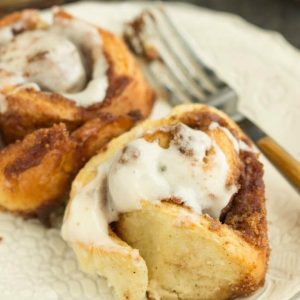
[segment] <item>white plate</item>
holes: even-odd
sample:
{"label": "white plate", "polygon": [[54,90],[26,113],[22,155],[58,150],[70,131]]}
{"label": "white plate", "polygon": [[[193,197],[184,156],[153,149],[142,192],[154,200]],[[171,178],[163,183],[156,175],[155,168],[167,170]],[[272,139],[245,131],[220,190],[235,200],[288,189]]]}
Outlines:
{"label": "white plate", "polygon": [[[232,15],[214,12],[182,4],[169,4],[169,8],[171,15],[177,23],[204,60],[235,88],[241,98],[240,109],[284,145],[295,156],[300,160],[300,144],[299,140],[300,124],[300,91],[299,87],[300,69],[300,54],[277,33],[263,31]],[[4,239],[0,240],[0,300],[41,300],[96,299],[107,300],[112,299],[110,290],[104,280],[95,276],[88,276],[79,270],[73,253],[60,237],[59,220],[56,228],[45,229],[35,220],[26,221],[3,212],[0,216],[0,236]],[[300,197],[272,166],[262,158],[265,163],[265,172],[270,238],[272,249],[269,268],[265,286],[250,299],[287,300],[294,296],[300,289]],[[105,27],[120,34],[123,21],[129,20],[139,11],[141,6],[135,3],[109,4],[83,2],[68,6],[69,11],[82,18]]]}

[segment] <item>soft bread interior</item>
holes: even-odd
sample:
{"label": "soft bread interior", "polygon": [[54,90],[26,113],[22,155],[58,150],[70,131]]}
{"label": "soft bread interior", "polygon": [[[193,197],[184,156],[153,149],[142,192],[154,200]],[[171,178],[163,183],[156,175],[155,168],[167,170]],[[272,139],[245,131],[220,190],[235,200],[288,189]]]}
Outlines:
{"label": "soft bread interior", "polygon": [[149,202],[144,202],[141,210],[123,214],[117,224],[117,233],[125,241],[134,248],[139,249],[141,255],[145,261],[148,269],[149,283],[148,291],[150,299],[225,299],[243,294],[247,290],[258,285],[264,273],[264,256],[226,226],[206,215],[200,217],[194,214],[187,209],[175,204],[165,202],[160,205],[154,205]]}
{"label": "soft bread interior", "polygon": [[116,299],[128,299],[135,300],[150,299],[155,299],[220,300],[249,293],[259,285],[265,273],[265,256],[225,225],[211,218],[207,215],[201,216],[194,214],[188,209],[178,205],[164,202],[159,205],[154,205],[144,200],[142,210],[127,213],[122,215],[116,225],[117,237],[112,232],[112,238],[121,247],[117,249],[99,248],[79,243],[72,244],[82,270],[89,273],[97,274],[106,278],[109,284],[113,289]]}
{"label": "soft bread interior", "polygon": [[[218,221],[206,215],[199,216],[187,208],[175,203],[163,202],[156,204],[146,201],[142,201],[142,209],[120,215],[119,219],[114,226],[115,232],[114,239],[121,248],[111,249],[99,248],[77,242],[71,244],[74,249],[83,270],[96,273],[107,278],[110,285],[114,288],[116,299],[143,299],[146,295],[150,299],[177,299],[194,300],[209,299],[222,300],[246,295],[257,289],[263,281],[265,276],[268,249],[261,249],[246,241],[241,233]],[[148,130],[177,123],[182,115],[188,114],[192,110],[207,110],[218,114],[225,118],[232,127],[239,131],[237,126],[221,113],[215,109],[197,106],[183,106],[176,108],[170,117],[157,121],[147,121],[136,128],[112,141],[101,153],[93,158],[78,175],[73,185],[70,204],[78,191],[95,177],[97,167],[109,159],[129,142],[144,133]],[[239,164],[234,158],[230,150],[226,155],[235,170]],[[220,147],[227,148],[228,139],[221,137]],[[166,136],[161,135],[161,144],[167,144]],[[139,255],[135,252],[138,248]],[[217,130],[214,134],[220,134]]]}
{"label": "soft bread interior", "polygon": [[138,250],[132,248],[112,233],[111,234],[112,238],[120,247],[112,249],[108,248],[94,247],[80,243],[73,243],[72,246],[77,257],[80,267],[85,272],[99,275],[107,279],[108,285],[113,288],[113,293],[116,299],[129,300],[141,300],[146,299],[146,292],[148,284],[147,267],[144,260],[139,254]]}

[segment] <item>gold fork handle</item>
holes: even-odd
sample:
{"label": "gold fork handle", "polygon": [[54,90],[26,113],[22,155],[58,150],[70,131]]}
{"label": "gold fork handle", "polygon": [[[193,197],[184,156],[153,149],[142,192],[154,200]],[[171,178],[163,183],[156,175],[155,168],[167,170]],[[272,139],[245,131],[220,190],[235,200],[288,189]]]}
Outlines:
{"label": "gold fork handle", "polygon": [[259,148],[266,156],[282,173],[284,175],[293,183],[296,188],[300,189],[300,162],[294,158],[280,146],[271,138],[267,136],[262,138],[256,142]]}

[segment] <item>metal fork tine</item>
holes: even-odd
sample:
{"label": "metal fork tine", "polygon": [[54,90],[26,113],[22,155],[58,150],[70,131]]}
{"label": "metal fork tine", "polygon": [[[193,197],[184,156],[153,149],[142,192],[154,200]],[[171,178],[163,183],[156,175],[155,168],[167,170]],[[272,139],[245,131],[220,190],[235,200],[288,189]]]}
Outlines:
{"label": "metal fork tine", "polygon": [[[179,58],[175,52],[172,49],[169,43],[160,30],[153,14],[149,11],[145,11],[143,16],[147,17],[147,23],[151,28],[155,34],[160,45],[160,51],[159,58],[155,61],[159,62],[165,73],[167,73],[169,78],[173,81],[175,86],[183,92],[191,101],[196,102],[204,102],[209,96],[214,94],[207,91],[203,88],[197,85],[195,81],[193,81],[188,71],[185,67],[185,65],[181,63]],[[174,71],[174,65],[178,66],[178,71],[183,75],[182,79],[179,75],[179,73]],[[170,59],[165,59],[164,53],[167,53],[167,57],[171,57],[172,61],[170,63]]]}
{"label": "metal fork tine", "polygon": [[[175,64],[180,70],[191,85],[192,86],[190,86],[192,90],[187,92],[192,96],[194,95],[197,97],[204,100],[210,95],[214,92],[216,91],[214,85],[210,90],[203,86],[202,82],[199,82],[191,73],[184,63],[182,63],[181,59],[178,54],[174,50],[170,43],[158,26],[158,25],[155,19],[151,19],[152,23],[159,38],[163,45],[166,49],[168,53],[172,58]],[[165,61],[166,67],[173,73],[176,78],[177,82],[178,80],[181,85],[180,81],[180,77],[179,79],[174,72],[172,72],[171,68],[167,61]],[[150,16],[153,15],[149,11]]]}
{"label": "metal fork tine", "polygon": [[150,67],[149,69],[150,73],[149,71],[150,76],[152,76],[152,81],[156,83],[162,90],[168,94],[172,103],[176,105],[179,104],[190,103],[194,101],[191,98],[186,95],[185,91],[182,91],[171,78],[167,76],[167,80],[163,80],[161,77],[162,74],[156,74]]}
{"label": "metal fork tine", "polygon": [[165,10],[163,5],[160,3],[158,6],[158,10],[160,11],[161,15],[177,39],[180,40],[182,47],[186,52],[194,65],[199,70],[197,71],[202,71],[206,74],[208,79],[219,89],[226,87],[226,83],[225,83],[221,80],[220,80],[213,70],[207,67],[196,54],[184,37],[182,35],[174,24],[172,20],[168,15]]}
{"label": "metal fork tine", "polygon": [[[160,54],[154,59],[148,58],[146,53],[147,53],[145,41],[140,35],[138,39],[134,39],[130,34],[131,29],[127,30],[128,35],[124,37],[129,47],[137,56],[138,61],[144,72],[147,75],[151,82],[167,95],[169,100],[171,101],[173,105],[187,103],[189,103],[193,101],[198,102],[198,99],[192,95],[191,96],[186,88],[181,82],[174,74],[172,70],[163,62]],[[153,67],[157,66],[157,64],[160,68],[160,72],[155,71]],[[143,19],[146,15],[150,16],[147,12],[142,13]],[[167,82],[161,77],[167,77],[168,81]]]}
{"label": "metal fork tine", "polygon": [[179,89],[176,85],[172,84],[172,80],[171,82],[164,82],[161,78],[160,74],[156,74],[154,70],[146,64],[143,60],[139,59],[139,62],[142,67],[144,72],[146,75],[154,85],[158,86],[158,88],[168,95],[168,97],[170,100],[172,105],[184,104],[185,103],[190,103],[191,101],[190,99],[186,97],[186,94]]}
{"label": "metal fork tine", "polygon": [[[144,68],[150,80],[155,83],[173,105],[192,102],[206,103],[224,110],[228,114],[237,118],[241,118],[236,109],[237,95],[225,82],[218,78],[217,74],[203,63],[178,30],[161,5],[158,11],[144,11],[140,17],[129,28],[125,37],[130,47],[140,58],[140,62]],[[210,95],[203,93],[204,79],[211,84],[214,88]],[[151,34],[157,39],[151,41]],[[191,89],[191,83],[193,83],[196,89]],[[147,33],[150,34],[150,40],[147,40]],[[170,41],[169,34],[174,38]],[[179,48],[174,45],[178,44]],[[142,32],[146,29],[150,30]],[[191,74],[189,68],[191,68]]]}
{"label": "metal fork tine", "polygon": [[174,86],[178,89],[189,98],[190,98],[190,102],[199,102],[200,100],[204,101],[205,97],[204,99],[203,93],[202,95],[197,95],[197,96],[190,92],[177,76],[172,70],[169,65],[164,63],[160,63],[160,68],[166,73],[169,80],[173,82],[172,86],[173,85]]}

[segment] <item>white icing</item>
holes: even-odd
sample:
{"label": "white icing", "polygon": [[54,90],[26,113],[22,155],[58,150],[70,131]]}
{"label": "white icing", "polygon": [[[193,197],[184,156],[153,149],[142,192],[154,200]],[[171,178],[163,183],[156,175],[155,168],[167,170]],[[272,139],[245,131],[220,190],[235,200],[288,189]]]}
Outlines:
{"label": "white icing", "polygon": [[7,43],[12,40],[14,35],[13,36],[12,29],[10,26],[6,26],[0,29],[0,47],[3,44]]}
{"label": "white icing", "polygon": [[[104,199],[101,198],[101,190],[103,187],[105,177],[109,167],[108,163],[100,166],[97,171],[97,176],[89,184],[82,188],[72,201],[72,206],[70,204],[64,224],[62,227],[62,235],[65,240],[72,241],[77,240],[89,244],[98,244],[100,239],[102,245],[111,246],[115,246],[115,243],[110,238],[108,234],[108,223]],[[74,240],[74,235],[76,236]]]}
{"label": "white icing", "polygon": [[[126,164],[120,164],[118,161],[113,164],[108,175],[108,182],[109,190],[114,206],[118,212],[124,212],[139,208],[139,203],[141,199],[150,199],[150,201],[159,201],[165,198],[172,196],[181,200],[196,212],[200,213],[204,210],[210,210],[212,217],[218,217],[222,208],[224,208],[232,195],[232,190],[225,187],[229,167],[225,155],[208,135],[201,131],[191,129],[185,125],[181,125],[176,127],[178,131],[167,149],[160,147],[157,142],[149,143],[145,139],[141,138],[134,141],[129,144],[122,155],[129,156],[134,156],[134,152],[139,153],[139,157]],[[205,165],[203,161],[207,151],[214,147],[215,153],[210,159],[209,166],[205,171]],[[180,149],[189,152],[188,154],[181,154]]]}
{"label": "white icing", "polygon": [[[102,41],[98,29],[82,21],[75,19],[66,19],[55,16],[54,23],[46,30],[40,30],[26,31],[16,36],[12,39],[10,35],[12,35],[11,27],[3,28],[0,32],[0,69],[2,72],[0,75],[0,88],[10,85],[31,82],[38,84],[40,88],[48,91],[61,93],[66,97],[74,101],[80,106],[88,106],[103,101],[105,97],[108,86],[107,70],[108,66],[102,48]],[[90,72],[91,74],[91,81],[87,81]]]}
{"label": "white icing", "polygon": [[254,150],[253,148],[247,145],[244,141],[236,139],[230,131],[225,127],[218,125],[220,124],[216,122],[212,122],[209,126],[209,130],[214,130],[212,129],[220,128],[226,135],[229,138],[233,145],[235,150],[239,153],[240,151],[253,152]]}
{"label": "white icing", "polygon": [[16,36],[13,41],[4,46],[0,60],[0,68],[5,70],[14,74],[19,74],[26,77],[27,81],[32,81],[38,84],[44,89],[51,91],[63,92],[70,91],[76,91],[81,89],[85,83],[86,77],[85,70],[76,47],[67,39],[61,36],[55,34],[50,31],[38,30],[28,31]]}
{"label": "white icing", "polygon": [[[218,218],[222,210],[228,203],[232,196],[238,190],[235,185],[227,186],[226,182],[229,171],[229,167],[225,155],[216,143],[205,133],[199,130],[194,130],[182,124],[171,128],[175,133],[168,148],[162,148],[157,141],[149,142],[142,137],[132,141],[108,162],[98,168],[96,177],[86,186],[81,188],[70,204],[70,208],[65,218],[62,230],[63,238],[68,241],[79,241],[100,246],[112,246],[108,233],[108,224],[117,220],[119,214],[140,209],[142,200],[157,203],[164,199],[174,197],[192,209],[196,214],[207,213],[214,217]],[[211,154],[207,157],[207,151],[214,149]]]}
{"label": "white icing", "polygon": [[[103,101],[105,97],[108,86],[109,85],[107,76],[108,64],[104,56],[102,46],[102,41],[98,29],[80,20],[74,19],[55,18],[52,30],[58,34],[61,34],[68,37],[77,47],[83,49],[84,52],[89,53],[92,59],[93,68],[92,69],[92,77],[86,88],[78,94],[65,94],[63,95],[77,102],[78,105],[86,106]],[[90,62],[85,61],[86,67],[87,69]]]}
{"label": "white icing", "polygon": [[104,100],[109,83],[108,84],[108,79],[106,75],[106,71],[108,67],[104,57],[98,59],[95,66],[95,70],[94,74],[100,74],[98,75],[93,75],[92,80],[90,80],[86,88],[82,92],[72,94],[68,94],[64,93],[63,95],[68,98],[75,101],[77,105],[86,106],[101,102]]}

